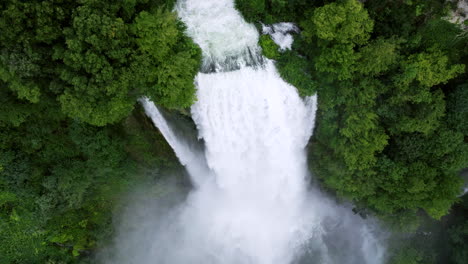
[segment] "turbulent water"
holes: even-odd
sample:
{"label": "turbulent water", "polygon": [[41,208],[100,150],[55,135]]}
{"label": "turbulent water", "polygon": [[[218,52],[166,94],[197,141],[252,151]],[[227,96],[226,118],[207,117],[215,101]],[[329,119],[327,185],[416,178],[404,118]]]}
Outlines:
{"label": "turbulent water", "polygon": [[200,0],[190,1],[180,0],[177,4],[177,12],[187,27],[188,33],[201,48],[203,52],[203,59],[202,72],[225,71],[239,69],[245,65],[253,66],[261,64],[263,59],[258,55],[260,50],[258,46],[258,34],[256,28],[252,25],[245,22],[240,15],[234,8],[233,1],[219,0]]}
{"label": "turbulent water", "polygon": [[337,205],[314,188],[309,187],[305,148],[313,130],[317,99],[315,95],[304,100],[299,97],[295,88],[280,78],[272,61],[262,58],[259,54],[257,29],[246,23],[235,9],[232,0],[179,0],[176,11],[187,26],[187,32],[203,50],[204,64],[202,71],[196,78],[198,99],[191,109],[193,119],[197,125],[199,136],[205,143],[204,154],[193,152],[174,132],[154,104],[146,99],[141,100],[146,111],[174,149],[181,162],[186,166],[195,186],[184,203],[160,216],[141,220],[140,230],[121,231],[115,255],[108,263],[148,263],[180,264],[184,263],[257,264],[317,263],[377,264],[383,263],[384,249],[376,234],[375,226],[371,221],[362,219],[345,206]]}
{"label": "turbulent water", "polygon": [[292,23],[282,22],[271,25],[262,25],[262,30],[263,34],[267,34],[271,36],[272,40],[278,45],[281,51],[288,50],[292,49],[292,44],[294,40],[291,32],[298,33],[299,31],[298,27]]}

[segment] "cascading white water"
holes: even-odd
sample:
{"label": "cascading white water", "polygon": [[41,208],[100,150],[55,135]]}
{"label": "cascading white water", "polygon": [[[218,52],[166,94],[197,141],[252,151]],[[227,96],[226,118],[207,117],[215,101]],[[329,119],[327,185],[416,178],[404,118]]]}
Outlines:
{"label": "cascading white water", "polygon": [[293,37],[291,34],[292,32],[297,33],[299,32],[299,28],[292,23],[282,22],[271,25],[262,25],[262,30],[263,34],[267,34],[271,36],[272,40],[278,45],[281,51],[287,50],[291,50],[293,41],[294,41]]}
{"label": "cascading white water", "polygon": [[205,1],[200,0],[190,1],[181,0],[177,2],[177,11],[180,18],[184,21],[190,36],[201,48],[203,52],[203,60],[202,71],[206,72],[213,71],[224,71],[236,69],[246,65],[255,65],[260,63],[261,57],[257,55],[259,51],[258,42],[258,34],[256,29],[253,25],[246,23],[235,9],[233,1],[220,0],[220,1],[209,0]]}
{"label": "cascading white water", "polygon": [[[241,255],[246,260],[240,263],[288,263],[292,258],[294,253],[293,248],[298,247],[309,238],[311,228],[318,220],[312,215],[304,213],[306,164],[304,149],[311,132],[309,118],[313,119],[314,111],[306,106],[297,94],[295,88],[282,81],[276,72],[272,63],[268,62],[264,69],[243,68],[237,71],[214,74],[199,74],[197,78],[199,89],[197,94],[198,100],[192,109],[192,116],[199,129],[199,135],[205,139],[207,161],[216,176],[216,193],[207,193],[202,189],[198,190],[199,195],[210,195],[206,198],[217,199],[218,204],[213,208],[202,207],[201,221],[212,229],[206,231],[213,234],[209,243],[213,243],[230,258],[217,263],[239,263],[237,256]],[[312,98],[311,108],[316,107]]]}
{"label": "cascading white water", "polygon": [[182,165],[184,165],[192,178],[192,183],[196,186],[202,183],[205,179],[209,177],[210,172],[206,165],[206,162],[201,153],[195,149],[190,147],[187,143],[178,138],[161,113],[154,103],[147,98],[143,98],[139,100],[143,106],[147,115],[151,118],[153,122],[158,128],[172,148],[174,149],[175,153]]}
{"label": "cascading white water", "polygon": [[[355,215],[346,206],[339,206],[316,190],[307,190],[307,172],[305,148],[313,129],[317,96],[302,100],[294,87],[283,81],[279,76],[272,61],[258,58],[258,33],[254,27],[246,23],[235,9],[232,0],[178,0],[177,13],[187,26],[187,32],[202,49],[204,56],[204,72],[211,69],[214,73],[199,73],[196,79],[198,99],[192,108],[192,116],[199,131],[199,137],[204,139],[207,166],[192,164],[204,160],[192,158],[194,154],[179,141],[158,110],[150,101],[142,100],[146,111],[174,149],[183,164],[187,166],[196,187],[188,196],[186,202],[166,215],[144,234],[152,236],[136,247],[123,242],[118,248],[118,257],[111,263],[148,263],[180,264],[185,263],[260,264],[315,263],[379,264],[383,262],[384,250],[374,233],[373,225]],[[139,239],[126,234],[121,236],[130,242]]]}

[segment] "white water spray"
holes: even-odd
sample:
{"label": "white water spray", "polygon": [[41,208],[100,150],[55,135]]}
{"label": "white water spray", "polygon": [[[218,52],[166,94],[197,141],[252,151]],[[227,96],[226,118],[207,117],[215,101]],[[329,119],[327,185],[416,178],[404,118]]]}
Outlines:
{"label": "white water spray", "polygon": [[291,50],[293,41],[294,41],[293,37],[291,33],[299,33],[299,28],[292,23],[283,22],[270,25],[262,25],[262,33],[270,35],[273,41],[279,46],[279,50],[282,51],[287,50]]}
{"label": "white water spray", "polygon": [[[146,111],[174,149],[181,162],[186,166],[196,185],[183,204],[157,221],[151,230],[152,237],[150,241],[139,241],[143,247],[124,242],[118,245],[118,255],[109,263],[218,264],[264,264],[317,263],[378,264],[383,263],[384,250],[374,233],[373,227],[347,208],[336,204],[316,190],[307,190],[307,171],[305,147],[312,133],[316,107],[316,96],[303,100],[299,97],[295,88],[282,80],[279,76],[272,61],[262,59],[258,54],[258,34],[254,27],[244,22],[230,0],[179,0],[177,7],[178,14],[188,27],[188,33],[203,50],[205,72],[210,69],[217,73],[199,73],[196,78],[198,99],[192,108],[192,116],[205,143],[205,157],[208,166],[196,164],[203,161],[181,143],[156,107],[150,101],[142,100]],[[121,234],[122,238],[133,242],[131,234]]]}
{"label": "white water spray", "polygon": [[211,177],[210,170],[207,168],[205,159],[199,151],[190,147],[188,143],[183,141],[176,135],[154,103],[147,98],[143,98],[139,100],[143,106],[147,115],[151,118],[153,122],[158,128],[174,151],[181,164],[185,166],[192,178],[192,182],[195,186],[199,186],[204,181]]}

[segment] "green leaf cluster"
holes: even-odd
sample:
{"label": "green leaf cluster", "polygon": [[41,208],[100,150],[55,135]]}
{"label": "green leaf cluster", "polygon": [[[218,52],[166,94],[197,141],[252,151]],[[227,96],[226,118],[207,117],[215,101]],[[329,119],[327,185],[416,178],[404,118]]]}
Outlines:
{"label": "green leaf cluster", "polygon": [[275,60],[279,58],[280,56],[279,46],[275,43],[269,35],[261,35],[259,40],[259,44],[262,49],[262,54],[267,58]]}
{"label": "green leaf cluster", "polygon": [[[18,98],[8,89],[0,89],[2,101],[0,112],[8,110],[13,119],[0,119],[0,242],[0,263],[45,263],[59,261],[66,263],[75,263],[93,252],[98,245],[110,239],[112,234],[112,214],[122,194],[132,186],[142,181],[150,180],[159,175],[158,171],[173,168],[177,163],[177,159],[161,135],[152,129],[152,125],[141,110],[136,110],[122,123],[100,127],[93,126],[67,117],[60,112],[60,103],[54,100],[40,103],[32,103]],[[146,170],[150,170],[151,174],[146,175]]]}
{"label": "green leaf cluster", "polygon": [[175,14],[167,9],[145,0],[133,1],[114,1],[106,2],[94,0],[68,1],[28,1],[6,0],[0,4],[0,74],[0,79],[20,98],[37,104],[43,97],[55,96],[60,103],[62,112],[68,116],[95,125],[101,126],[119,121],[129,115],[138,97],[146,95],[163,106],[170,108],[183,108],[191,105],[195,98],[195,89],[193,79],[198,69],[201,53],[198,48],[183,32],[184,28],[177,20]]}
{"label": "green leaf cluster", "polygon": [[304,11],[309,9],[313,6],[319,5],[324,1],[310,0],[235,0],[235,6],[242,14],[247,22],[261,22],[269,24],[288,21],[297,21],[303,17]]}
{"label": "green leaf cluster", "polygon": [[[381,215],[397,215],[422,209],[431,216],[437,219],[446,214],[460,192],[461,180],[457,175],[460,170],[468,165],[468,146],[466,142],[466,132],[462,127],[466,104],[456,102],[462,100],[457,93],[462,93],[463,88],[454,89],[460,82],[465,74],[464,55],[455,57],[449,48],[458,45],[459,31],[456,25],[441,22],[438,16],[426,14],[428,22],[422,25],[411,25],[412,35],[407,35],[402,32],[381,32],[380,20],[376,24],[371,16],[375,10],[368,11],[361,2],[353,0],[343,0],[334,2],[309,11],[308,16],[301,24],[303,42],[298,50],[314,65],[313,77],[317,82],[319,98],[318,125],[311,146],[311,161],[312,169],[330,189],[376,211]],[[433,31],[438,27],[445,27],[444,38],[435,37],[427,33]],[[447,100],[455,103],[448,105]]]}

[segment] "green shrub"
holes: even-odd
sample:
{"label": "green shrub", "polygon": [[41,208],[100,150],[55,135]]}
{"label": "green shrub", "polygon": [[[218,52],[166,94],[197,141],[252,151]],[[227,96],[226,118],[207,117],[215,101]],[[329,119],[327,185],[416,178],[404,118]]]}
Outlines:
{"label": "green shrub", "polygon": [[262,49],[262,52],[265,57],[276,60],[280,57],[279,46],[273,41],[269,35],[261,35],[260,40],[259,38],[259,43]]}
{"label": "green shrub", "polygon": [[300,96],[309,96],[315,93],[317,88],[315,82],[310,74],[308,67],[309,64],[305,58],[299,56],[291,51],[287,51],[281,55],[277,63],[278,70],[282,78],[289,83],[297,88]]}

